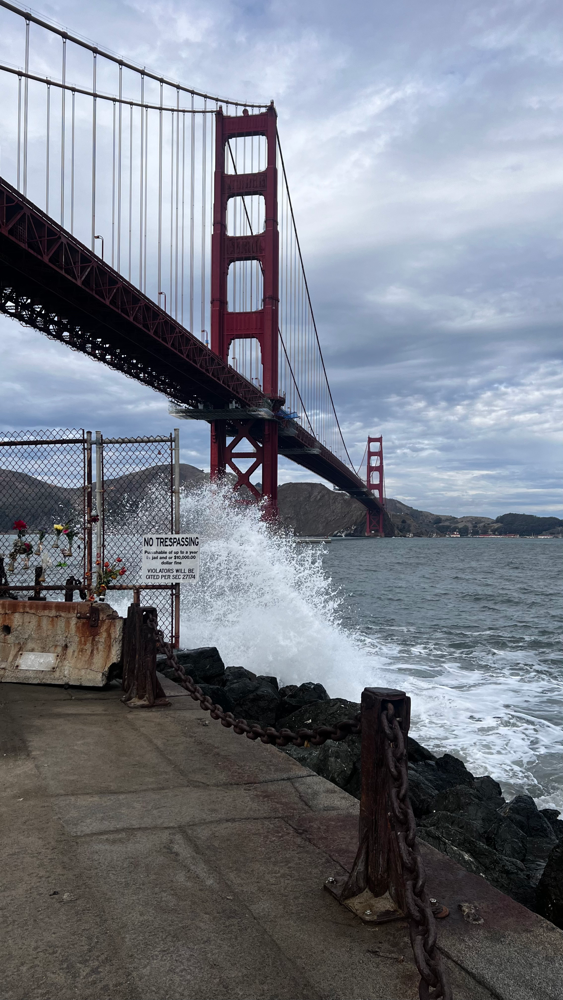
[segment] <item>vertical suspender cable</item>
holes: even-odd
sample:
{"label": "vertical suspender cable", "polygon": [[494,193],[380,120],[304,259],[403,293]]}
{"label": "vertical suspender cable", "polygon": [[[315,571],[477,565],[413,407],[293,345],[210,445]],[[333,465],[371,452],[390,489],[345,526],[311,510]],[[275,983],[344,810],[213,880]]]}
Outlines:
{"label": "vertical suspender cable", "polygon": [[120,62],[118,70],[118,139],[117,144],[118,148],[117,171],[117,249],[116,262],[117,270],[121,272],[121,231],[122,209],[122,113],[123,109],[122,102],[122,73],[123,67]]}
{"label": "vertical suspender cable", "polygon": [[159,157],[158,178],[158,222],[157,245],[157,301],[160,302],[160,298],[158,294],[161,290],[162,266],[162,194],[163,172],[163,164],[162,160],[163,152],[162,148],[163,132],[163,82],[161,79],[160,86],[159,134],[159,148],[158,153]]}
{"label": "vertical suspender cable", "polygon": [[143,260],[143,217],[144,173],[144,125],[145,121],[144,98],[144,74],[141,74],[140,83],[140,133],[139,180],[139,270],[138,287],[142,290]]}
{"label": "vertical suspender cable", "polygon": [[146,295],[147,279],[147,249],[148,227],[148,156],[149,116],[149,108],[144,110],[145,120],[145,138],[144,161],[144,182],[145,186],[144,195],[144,225],[143,248],[143,281],[142,290]]}
{"label": "vertical suspender cable", "polygon": [[174,146],[175,142],[174,127],[174,121],[175,115],[173,111],[170,112],[170,233],[169,256],[169,283],[167,305],[171,315],[173,311],[173,247],[174,225]]}
{"label": "vertical suspender cable", "polygon": [[61,148],[60,193],[60,223],[64,228],[65,216],[65,142],[66,120],[66,38],[62,38],[62,66],[61,77],[62,81],[61,98]]}
{"label": "vertical suspender cable", "polygon": [[50,176],[50,112],[51,94],[50,85],[48,82],[46,89],[46,162],[45,185],[45,209],[47,216],[49,213],[49,198]]}
{"label": "vertical suspender cable", "polygon": [[175,259],[174,282],[174,318],[178,319],[178,272],[179,224],[179,172],[180,162],[179,158],[180,142],[180,116],[179,112],[180,94],[179,88],[177,88],[177,110],[173,118],[176,128],[176,178],[175,201]]}
{"label": "vertical suspender cable", "polygon": [[133,200],[133,104],[130,105],[129,126],[129,198],[128,237],[128,280],[131,281],[132,265],[132,222]]}
{"label": "vertical suspender cable", "polygon": [[72,234],[74,231],[74,206],[75,184],[75,99],[76,95],[74,90],[72,90],[71,113],[71,231]]}
{"label": "vertical suspender cable", "polygon": [[116,101],[113,101],[112,114],[112,211],[111,234],[111,266],[115,267],[115,221],[116,199]]}
{"label": "vertical suspender cable", "polygon": [[[28,150],[28,124],[29,102],[29,80],[26,74],[24,82],[24,109],[23,132],[23,194],[27,196],[27,172]],[[30,33],[30,21],[26,19],[25,40],[25,74],[29,73],[29,55]]]}
{"label": "vertical suspender cable", "polygon": [[191,100],[191,124],[190,147],[190,264],[189,329],[193,334],[194,312],[194,262],[195,240],[194,218],[195,196],[195,126],[194,101],[194,96],[192,93]]}
{"label": "vertical suspender cable", "polygon": [[185,226],[185,112],[182,112],[182,185],[181,208],[181,265],[180,270],[181,292],[181,324],[184,325],[184,258],[185,240],[184,236]]}
{"label": "vertical suspender cable", "polygon": [[21,75],[18,75],[18,102],[17,125],[17,160],[16,183],[17,190],[20,190],[21,171],[21,142],[22,120],[22,79]]}
{"label": "vertical suspender cable", "polygon": [[96,150],[97,128],[97,109],[96,86],[97,54],[94,50],[93,55],[93,100],[92,123],[92,183],[91,206],[91,249],[95,250],[95,226],[96,204]]}
{"label": "vertical suspender cable", "polygon": [[207,138],[207,114],[205,113],[207,106],[207,100],[205,97],[204,102],[204,113],[202,116],[202,222],[201,245],[201,329],[202,336],[206,327],[205,318],[205,299],[206,277],[205,260],[206,248],[206,202]]}

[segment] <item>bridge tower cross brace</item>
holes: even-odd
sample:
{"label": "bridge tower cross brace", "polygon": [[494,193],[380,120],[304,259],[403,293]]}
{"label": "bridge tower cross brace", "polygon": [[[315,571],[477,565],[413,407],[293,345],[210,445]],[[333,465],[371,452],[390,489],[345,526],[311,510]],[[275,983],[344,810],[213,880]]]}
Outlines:
{"label": "bridge tower cross brace", "polygon": [[[252,116],[244,109],[242,116],[226,116],[220,108],[216,115],[216,156],[214,182],[214,205],[211,268],[211,349],[227,362],[231,342],[238,339],[256,339],[260,347],[263,371],[263,390],[272,402],[272,419],[225,419],[213,421],[211,427],[211,479],[217,479],[230,470],[236,475],[235,491],[245,485],[256,500],[267,499],[267,513],[273,517],[277,512],[278,430],[274,414],[283,401],[278,394],[278,360],[279,248],[276,153],[277,149],[277,115],[273,104],[264,112]],[[247,312],[229,311],[227,289],[229,267],[237,261],[259,261],[263,277],[263,304],[261,309]],[[227,207],[229,199],[260,194],[265,200],[265,227],[263,232],[246,236],[235,236],[227,234]],[[226,143],[232,138],[252,137],[258,135],[266,136],[267,164],[265,170],[246,174],[226,172]],[[261,465],[262,492],[249,480]],[[240,469],[240,459],[251,461],[248,469]]]}
{"label": "bridge tower cross brace", "polygon": [[380,537],[384,537],[384,478],[382,437],[368,437],[367,446],[367,467],[366,482],[368,490],[376,495],[380,505],[379,513],[375,513],[368,509],[366,520],[366,535],[379,534]]}

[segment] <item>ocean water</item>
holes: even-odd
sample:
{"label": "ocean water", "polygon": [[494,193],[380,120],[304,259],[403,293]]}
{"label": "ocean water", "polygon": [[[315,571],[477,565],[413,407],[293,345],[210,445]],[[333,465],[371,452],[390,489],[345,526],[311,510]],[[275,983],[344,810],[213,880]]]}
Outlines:
{"label": "ocean water", "polygon": [[201,583],[183,589],[181,645],[216,645],[227,664],[244,666],[258,673],[275,674],[282,683],[323,682],[330,695],[359,700],[363,686],[388,686],[405,690],[412,698],[412,735],[437,753],[448,751],[460,756],[475,774],[492,774],[508,795],[528,791],[540,805],[563,809],[563,597],[562,592],[563,542],[558,540],[506,539],[356,539],[309,545],[267,527],[256,507],[236,504],[230,492],[207,486],[183,498],[183,529],[201,534]]}

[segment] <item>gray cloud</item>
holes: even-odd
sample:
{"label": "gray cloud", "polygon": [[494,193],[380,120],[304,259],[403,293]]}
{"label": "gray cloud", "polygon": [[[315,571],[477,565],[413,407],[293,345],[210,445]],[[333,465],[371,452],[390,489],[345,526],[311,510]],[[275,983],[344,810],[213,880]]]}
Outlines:
{"label": "gray cloud", "polygon": [[[40,5],[47,15],[121,54],[191,85],[243,99],[275,99],[299,229],[332,386],[354,459],[360,460],[367,433],[383,431],[389,492],[416,506],[455,513],[500,513],[509,509],[561,513],[561,244],[561,64],[563,57],[559,6],[546,0],[466,3],[434,0],[424,5],[408,0],[392,5],[324,1],[263,3],[96,0],[85,6],[65,1]],[[0,323],[4,384],[0,410],[3,425],[80,425],[121,433],[157,431],[173,426],[165,399],[4,319]],[[185,460],[207,466],[207,433],[201,426],[182,424]],[[295,467],[284,466],[282,478],[308,478]]]}

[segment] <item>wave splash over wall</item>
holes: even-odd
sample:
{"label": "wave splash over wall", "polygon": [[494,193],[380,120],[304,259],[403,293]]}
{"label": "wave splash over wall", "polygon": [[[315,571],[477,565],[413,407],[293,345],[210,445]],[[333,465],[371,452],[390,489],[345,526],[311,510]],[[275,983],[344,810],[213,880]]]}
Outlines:
{"label": "wave splash over wall", "polygon": [[359,700],[361,689],[353,666],[361,655],[353,640],[338,624],[338,613],[343,600],[322,567],[319,547],[299,543],[291,534],[275,529],[263,520],[260,506],[241,503],[229,485],[206,484],[186,494],[182,501],[182,531],[200,535],[201,545],[200,583],[182,589],[181,646],[188,647],[216,645],[225,663],[243,666],[259,674],[274,674],[283,684],[322,681],[331,696],[346,696]]}

